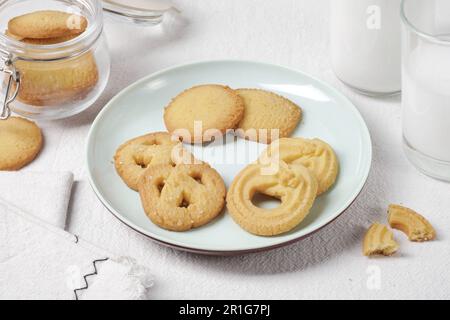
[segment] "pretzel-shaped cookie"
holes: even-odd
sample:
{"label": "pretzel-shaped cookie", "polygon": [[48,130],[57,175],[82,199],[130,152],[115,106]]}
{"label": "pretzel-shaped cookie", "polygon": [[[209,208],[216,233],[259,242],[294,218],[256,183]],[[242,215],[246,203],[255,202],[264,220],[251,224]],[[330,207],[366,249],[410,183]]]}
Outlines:
{"label": "pretzel-shaped cookie", "polygon": [[206,224],[219,215],[223,208],[225,201],[226,189],[223,181],[220,175],[207,164],[195,164],[191,165],[181,164],[175,167],[168,165],[155,165],[146,170],[142,176],[139,185],[139,191],[144,209],[148,217],[157,225],[165,229],[175,231],[186,231]]}
{"label": "pretzel-shaped cookie", "polygon": [[175,165],[181,163],[190,164],[201,163],[193,157],[193,155],[184,149],[180,141],[172,138],[171,134],[164,132],[158,132],[149,134],[130,140],[119,147],[114,157],[115,166],[118,173],[127,185],[133,190],[138,191],[138,185],[140,177],[149,166],[157,164],[166,164]]}
{"label": "pretzel-shaped cookie", "polygon": [[[227,206],[233,219],[243,228],[249,232],[257,235],[266,236],[271,236],[281,234],[290,231],[302,222],[309,212],[316,198],[318,185],[317,180],[307,168],[301,165],[291,165],[281,162],[276,173],[271,175],[264,175],[263,165],[257,164],[252,164],[245,168],[234,180],[228,192],[227,199]],[[281,200],[281,205],[274,209],[265,209],[255,206],[252,201],[253,197],[258,193],[264,194]]]}

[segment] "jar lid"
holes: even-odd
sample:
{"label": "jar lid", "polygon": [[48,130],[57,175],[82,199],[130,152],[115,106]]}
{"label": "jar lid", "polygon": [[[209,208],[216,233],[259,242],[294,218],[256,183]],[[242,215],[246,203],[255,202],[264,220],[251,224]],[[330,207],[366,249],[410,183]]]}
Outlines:
{"label": "jar lid", "polygon": [[170,1],[158,0],[102,0],[104,11],[108,12],[123,19],[139,24],[148,24],[152,25],[159,24],[163,20],[165,12],[172,11],[180,12]]}

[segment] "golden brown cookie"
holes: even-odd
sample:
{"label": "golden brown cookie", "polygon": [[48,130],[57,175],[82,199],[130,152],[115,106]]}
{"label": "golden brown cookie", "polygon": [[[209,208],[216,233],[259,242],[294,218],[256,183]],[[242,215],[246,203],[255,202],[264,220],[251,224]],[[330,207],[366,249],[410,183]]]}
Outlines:
{"label": "golden brown cookie", "polygon": [[[281,234],[290,231],[301,223],[308,214],[316,198],[318,185],[316,179],[308,169],[301,165],[295,164],[289,165],[281,161],[279,169],[276,174],[269,175],[264,173],[263,166],[256,164],[252,164],[245,168],[233,181],[227,195],[227,207],[232,217],[242,228],[251,233],[263,236],[272,236]],[[254,197],[258,193],[279,199],[281,202],[280,206],[274,209],[266,209],[255,206],[252,201]]]}
{"label": "golden brown cookie", "polygon": [[220,85],[202,85],[191,88],[185,91],[172,100],[172,102],[165,108],[164,117],[164,121],[168,131],[181,137],[184,142],[195,143],[199,143],[208,142],[226,133],[227,129],[234,129],[243,116],[244,110],[243,100],[236,93],[236,92],[228,87]]}
{"label": "golden brown cookie", "polygon": [[140,181],[139,187],[139,191],[144,209],[148,217],[157,225],[165,229],[175,231],[185,231],[205,225],[220,214],[224,206],[225,201],[226,189],[223,181],[220,175],[213,169],[206,164],[186,165],[182,164],[175,167],[168,165],[155,165],[146,170]]}
{"label": "golden brown cookie", "polygon": [[390,256],[397,252],[398,248],[398,244],[394,240],[392,231],[389,230],[387,226],[378,223],[374,223],[368,230],[365,236],[363,244],[363,253],[365,256],[380,255]]}
{"label": "golden brown cookie", "polygon": [[5,31],[5,35],[15,40],[20,41],[24,39],[25,38],[12,34],[8,29]]}
{"label": "golden brown cookie", "polygon": [[189,164],[200,163],[193,155],[183,148],[179,140],[173,138],[169,133],[163,132],[158,132],[145,135],[128,141],[119,147],[114,157],[115,166],[116,170],[126,184],[133,190],[138,191],[138,183],[141,176],[148,167],[157,164],[168,164],[174,166],[181,163]]}
{"label": "golden brown cookie", "polygon": [[79,36],[78,34],[73,35],[69,35],[55,38],[37,39],[29,38],[24,38],[13,34],[7,30],[6,29],[5,34],[5,35],[18,41],[20,41],[28,44],[39,45],[48,45],[60,43],[68,41],[73,39]]}
{"label": "golden brown cookie", "polygon": [[18,60],[15,64],[17,69],[21,75],[21,86],[19,92],[18,98],[21,102],[36,106],[49,106],[57,104],[62,104],[73,99],[80,99],[87,95],[98,82],[99,75],[94,56],[90,51],[80,56],[69,60],[59,61],[34,62]]}
{"label": "golden brown cookie", "polygon": [[434,240],[436,236],[436,233],[432,225],[423,216],[416,212],[408,208],[398,205],[390,205],[388,211],[388,219],[389,223],[392,228],[397,229],[405,233],[408,237],[410,241],[419,242]]}
{"label": "golden brown cookie", "polygon": [[6,120],[0,120],[0,170],[18,170],[33,161],[40,151],[43,144],[43,138],[40,128],[35,123],[23,118],[15,117],[11,117]]}
{"label": "golden brown cookie", "polygon": [[327,191],[335,182],[339,171],[339,164],[337,156],[331,147],[323,141],[318,139],[288,138],[283,138],[272,143],[263,153],[258,161],[263,164],[270,164],[279,160],[285,161],[286,163],[301,164],[311,170],[319,182],[318,195],[320,195]]}
{"label": "golden brown cookie", "polygon": [[55,38],[62,37],[73,34],[81,34],[86,30],[88,23],[86,18],[82,16],[58,11],[47,10],[45,11],[37,11],[16,17],[12,19],[8,22],[8,29],[10,33],[22,38],[41,39]]}
{"label": "golden brown cookie", "polygon": [[239,89],[235,91],[243,98],[245,106],[244,116],[238,125],[237,135],[250,140],[268,144],[280,138],[289,137],[295,129],[300,121],[302,116],[302,112],[301,108],[289,100],[272,92],[256,89]]}

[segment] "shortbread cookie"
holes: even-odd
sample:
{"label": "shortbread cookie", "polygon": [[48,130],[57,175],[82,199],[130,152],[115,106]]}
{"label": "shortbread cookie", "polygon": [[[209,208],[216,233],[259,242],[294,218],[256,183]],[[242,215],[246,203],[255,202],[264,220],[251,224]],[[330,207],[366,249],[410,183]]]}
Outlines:
{"label": "shortbread cookie", "polygon": [[302,116],[302,112],[301,108],[288,99],[271,92],[255,89],[239,89],[235,91],[243,98],[245,106],[244,115],[238,126],[237,134],[242,137],[251,140],[269,144],[269,143],[280,138],[289,137],[295,129],[300,121]]}
{"label": "shortbread cookie", "polygon": [[33,161],[40,151],[43,144],[43,138],[40,128],[35,123],[23,118],[15,117],[11,117],[6,120],[0,120],[0,170],[18,170]]}
{"label": "shortbread cookie", "polygon": [[224,183],[220,175],[213,169],[206,164],[186,165],[182,164],[173,168],[171,165],[155,165],[146,170],[140,181],[139,191],[144,209],[148,217],[157,225],[165,229],[175,231],[186,231],[206,224],[219,215],[224,207],[226,191]]}
{"label": "shortbread cookie", "polygon": [[397,252],[399,246],[393,238],[393,233],[389,230],[387,226],[378,223],[374,223],[368,230],[365,236],[363,244],[363,253],[365,256],[380,255],[390,256]]}
{"label": "shortbread cookie", "polygon": [[79,36],[77,35],[67,35],[69,36],[56,37],[58,38],[39,39],[25,38],[20,40],[20,41],[28,44],[39,45],[48,45],[57,44],[69,41]]}
{"label": "shortbread cookie", "polygon": [[157,164],[167,164],[174,166],[182,163],[187,164],[201,164],[199,160],[195,159],[193,155],[184,148],[178,139],[165,132],[158,132],[145,135],[128,141],[119,147],[114,157],[115,166],[116,170],[126,184],[133,190],[138,191],[138,183],[141,176],[148,167]]}
{"label": "shortbread cookie", "polygon": [[81,99],[91,91],[98,81],[99,75],[94,56],[90,51],[81,56],[68,60],[60,61],[34,62],[18,60],[15,64],[21,75],[21,85],[18,97],[19,101],[28,104],[36,106],[51,106],[57,104],[63,104],[68,101],[75,99]]}
{"label": "shortbread cookie", "polygon": [[338,174],[339,166],[338,158],[332,148],[328,144],[323,141],[318,139],[288,138],[284,138],[273,142],[261,156],[259,160],[260,164],[271,164],[280,160],[287,162],[285,163],[301,164],[311,170],[319,182],[318,195],[320,195],[327,191],[335,182]]}
{"label": "shortbread cookie", "polygon": [[[252,164],[245,168],[233,181],[227,195],[227,207],[232,217],[242,228],[251,233],[263,236],[273,236],[288,232],[300,224],[308,214],[315,200],[317,193],[318,184],[316,179],[308,169],[302,165],[294,164],[289,165],[281,161],[280,167],[276,174],[270,175],[265,175],[263,166],[256,164]],[[255,206],[252,201],[254,196],[258,193],[279,199],[281,202],[280,206],[274,209],[266,209]]]}
{"label": "shortbread cookie", "polygon": [[49,45],[53,44],[62,43],[73,39],[80,35],[77,34],[64,36],[55,38],[40,39],[26,38],[25,38],[12,34],[9,30],[5,30],[5,35],[18,41],[20,41],[28,44],[39,45]]}
{"label": "shortbread cookie", "polygon": [[5,31],[5,35],[15,40],[20,41],[24,39],[23,37],[12,34],[8,29],[6,30]]}
{"label": "shortbread cookie", "polygon": [[388,211],[388,219],[389,223],[392,228],[397,229],[405,233],[408,237],[410,241],[419,242],[434,240],[436,236],[436,233],[432,225],[423,216],[416,212],[408,208],[398,205],[390,205]]}
{"label": "shortbread cookie", "polygon": [[64,12],[47,10],[48,11],[37,11],[16,17],[12,19],[8,22],[8,29],[10,33],[23,38],[40,39],[56,38],[74,34],[81,34],[86,30],[88,23],[86,18],[82,16]]}
{"label": "shortbread cookie", "polygon": [[243,116],[244,110],[243,100],[236,93],[236,92],[228,87],[220,85],[200,85],[185,91],[172,100],[165,110],[164,117],[165,124],[169,132],[181,137],[184,142],[195,143],[209,142],[225,134],[228,129],[234,129]]}

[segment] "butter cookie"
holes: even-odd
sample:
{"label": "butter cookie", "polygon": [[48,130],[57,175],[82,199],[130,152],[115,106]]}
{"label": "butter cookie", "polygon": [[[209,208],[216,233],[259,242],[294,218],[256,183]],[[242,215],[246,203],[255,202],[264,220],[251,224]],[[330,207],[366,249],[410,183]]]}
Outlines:
{"label": "butter cookie", "polygon": [[43,138],[40,128],[33,122],[23,118],[15,117],[11,117],[6,120],[0,120],[0,170],[6,170],[10,171],[14,170],[18,170],[33,161],[40,151],[43,144]]}
{"label": "butter cookie", "polygon": [[338,158],[330,145],[319,139],[287,138],[283,138],[272,143],[263,153],[259,159],[259,163],[266,164],[281,160],[289,164],[300,164],[311,170],[319,182],[318,195],[320,195],[327,191],[335,182],[338,174],[339,166]]}
{"label": "butter cookie", "polygon": [[429,241],[435,239],[436,235],[435,230],[428,220],[418,213],[408,208],[398,205],[390,205],[388,211],[388,220],[391,227],[395,229],[399,230],[405,233],[408,237],[410,241],[419,242]]}
{"label": "butter cookie", "polygon": [[273,141],[280,138],[289,137],[295,129],[301,120],[302,116],[302,112],[301,108],[291,101],[283,97],[272,92],[256,89],[239,89],[235,91],[244,101],[245,109],[243,118],[239,123],[237,133],[240,137],[259,142],[269,144]]}
{"label": "butter cookie", "polygon": [[183,142],[194,143],[200,143],[209,142],[220,136],[224,135],[229,129],[234,129],[241,119],[244,112],[244,104],[242,98],[237,95],[235,91],[226,86],[218,85],[200,85],[187,90],[175,97],[169,105],[165,109],[164,116],[164,120],[167,130],[171,133],[181,137]]}
{"label": "butter cookie", "polygon": [[[280,162],[279,168],[275,174],[264,174],[264,167],[259,164],[252,164],[248,166],[238,174],[233,181],[227,195],[227,207],[232,217],[242,228],[251,233],[263,236],[273,236],[288,232],[300,224],[309,213],[316,198],[318,185],[317,180],[307,168],[298,164],[288,164]],[[258,193],[279,199],[281,203],[278,208],[270,209],[261,208],[253,204],[253,198]]]}
{"label": "butter cookie", "polygon": [[8,29],[10,33],[19,37],[24,38],[41,39],[56,38],[74,34],[80,34],[84,32],[88,26],[88,22],[86,18],[82,16],[74,14],[62,12],[62,11],[45,10],[43,11],[36,11],[13,18],[8,23]]}
{"label": "butter cookie", "polygon": [[146,170],[141,179],[139,185],[139,191],[144,209],[148,217],[157,225],[165,229],[175,231],[185,231],[202,226],[208,223],[220,214],[224,206],[225,201],[226,189],[223,181],[220,175],[216,171],[206,164],[200,164],[188,165],[182,164],[173,168],[171,165],[155,165]]}
{"label": "butter cookie", "polygon": [[168,164],[174,166],[181,163],[190,164],[198,163],[199,161],[195,159],[193,155],[183,148],[180,141],[172,137],[169,133],[163,132],[158,132],[145,135],[128,141],[119,147],[114,157],[114,161],[116,170],[128,187],[138,192],[138,183],[140,178],[143,173],[149,166],[157,164]]}

